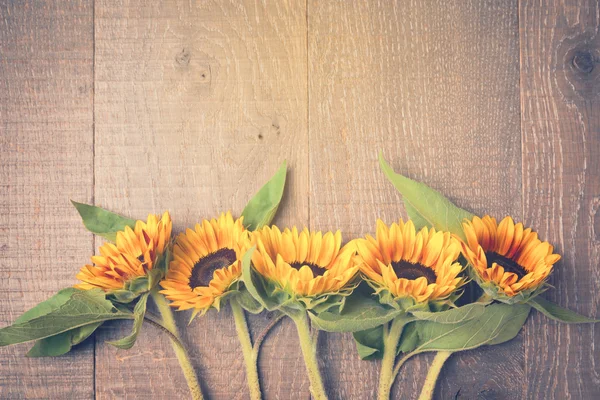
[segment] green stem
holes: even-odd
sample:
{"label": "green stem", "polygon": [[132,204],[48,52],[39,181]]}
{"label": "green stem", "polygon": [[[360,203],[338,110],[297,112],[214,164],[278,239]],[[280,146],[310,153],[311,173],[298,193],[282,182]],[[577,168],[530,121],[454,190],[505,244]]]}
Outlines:
{"label": "green stem", "polygon": [[388,330],[386,325],[384,327],[384,352],[381,367],[378,395],[378,400],[389,400],[394,378],[394,365],[397,353],[397,349],[404,325],[405,325],[405,318],[403,316],[395,318],[391,323],[391,325]]}
{"label": "green stem", "polygon": [[310,390],[314,400],[328,400],[324,387],[319,369],[318,362],[316,356],[316,347],[311,337],[311,333],[306,312],[302,312],[292,318],[295,323],[298,332],[300,344],[303,355],[309,378],[310,384]]}
{"label": "green stem", "polygon": [[436,355],[429,369],[423,388],[419,397],[419,400],[432,400],[437,380],[440,373],[445,362],[453,353],[449,351],[439,351]]}
{"label": "green stem", "polygon": [[190,360],[187,352],[181,341],[171,309],[164,296],[156,288],[151,291],[151,295],[162,317],[162,326],[168,330],[172,335],[174,337],[170,337],[173,348],[181,367],[190,390],[191,394],[193,400],[202,400],[203,398],[202,392],[193,366]]}
{"label": "green stem", "polygon": [[245,316],[244,311],[236,299],[231,299],[230,303],[233,313],[237,333],[241,346],[246,368],[246,376],[251,400],[261,400],[262,397],[258,372],[257,367],[257,363],[258,351],[255,352],[252,344]]}

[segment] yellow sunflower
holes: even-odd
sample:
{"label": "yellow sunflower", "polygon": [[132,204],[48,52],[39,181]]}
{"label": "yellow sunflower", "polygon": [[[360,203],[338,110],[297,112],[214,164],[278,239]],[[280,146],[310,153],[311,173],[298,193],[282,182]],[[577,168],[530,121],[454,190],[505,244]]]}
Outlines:
{"label": "yellow sunflower", "polygon": [[75,285],[76,288],[84,290],[95,288],[100,288],[107,291],[122,289],[129,280],[146,275],[147,271],[144,267],[144,264],[137,258],[125,253],[121,253],[115,245],[111,243],[106,243],[99,248],[100,255],[92,257],[93,265],[85,265],[76,276],[82,283]]}
{"label": "yellow sunflower", "polygon": [[462,266],[456,261],[460,254],[460,244],[450,233],[424,228],[417,233],[413,221],[394,223],[389,227],[378,219],[375,239],[368,234],[365,239],[356,239],[355,243],[359,258],[362,262],[360,267],[362,272],[376,289],[386,289],[396,298],[404,298],[410,296],[419,303],[439,299],[445,299],[455,292],[465,281],[457,275],[461,272]]}
{"label": "yellow sunflower", "polygon": [[133,256],[141,260],[147,270],[151,270],[158,256],[163,254],[170,240],[172,228],[172,223],[169,212],[165,212],[161,218],[152,214],[148,216],[147,222],[137,221],[134,230],[127,226],[124,231],[118,232],[116,236],[116,246],[119,251]]}
{"label": "yellow sunflower", "polygon": [[103,244],[99,249],[100,255],[91,257],[93,265],[85,265],[75,277],[82,282],[74,287],[85,290],[95,288],[100,288],[106,291],[122,289],[133,279],[144,276],[151,270],[158,256],[163,254],[170,238],[172,225],[169,213],[165,212],[160,220],[157,215],[149,215],[147,222],[137,221],[133,230],[129,227],[117,233],[116,244],[108,243]]}
{"label": "yellow sunflower", "polygon": [[524,229],[523,223],[515,223],[510,216],[505,217],[498,225],[495,219],[487,215],[482,218],[476,216],[470,221],[464,221],[463,227],[467,241],[462,243],[463,253],[473,267],[477,275],[484,284],[488,282],[499,288],[499,293],[511,297],[515,296],[521,292],[537,289],[547,278],[551,272],[554,264],[562,257],[553,253],[553,246],[546,242],[542,242],[531,228]]}
{"label": "yellow sunflower", "polygon": [[176,238],[173,248],[173,257],[166,277],[161,283],[163,294],[172,301],[171,306],[176,307],[180,310],[193,309],[197,311],[206,312],[214,303],[218,308],[218,299],[227,292],[232,284],[238,281],[241,275],[241,258],[250,246],[249,232],[243,227],[243,217],[234,221],[230,212],[221,214],[218,219],[205,220],[200,224],[196,224],[195,229],[188,229]]}
{"label": "yellow sunflower", "polygon": [[275,282],[283,289],[289,290],[297,296],[310,297],[339,292],[354,278],[359,269],[354,262],[354,250],[352,246],[341,247],[342,238],[340,231],[333,233],[310,232],[307,228],[300,232],[295,227],[291,230],[286,228],[282,233],[277,226],[263,228],[253,233],[253,239],[258,249],[253,253],[252,262],[258,273],[271,281]]}

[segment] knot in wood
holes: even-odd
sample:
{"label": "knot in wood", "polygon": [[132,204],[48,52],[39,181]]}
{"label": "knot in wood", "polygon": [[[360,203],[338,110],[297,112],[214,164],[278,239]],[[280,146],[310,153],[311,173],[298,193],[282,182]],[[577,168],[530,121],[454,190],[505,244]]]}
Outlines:
{"label": "knot in wood", "polygon": [[572,63],[576,70],[584,74],[589,74],[593,71],[594,67],[594,62],[595,62],[593,54],[586,50],[584,51],[580,51],[576,52],[572,60]]}
{"label": "knot in wood", "polygon": [[189,51],[185,49],[181,49],[183,50],[177,54],[175,58],[176,62],[180,65],[185,66],[189,65],[190,59],[191,59],[191,55]]}

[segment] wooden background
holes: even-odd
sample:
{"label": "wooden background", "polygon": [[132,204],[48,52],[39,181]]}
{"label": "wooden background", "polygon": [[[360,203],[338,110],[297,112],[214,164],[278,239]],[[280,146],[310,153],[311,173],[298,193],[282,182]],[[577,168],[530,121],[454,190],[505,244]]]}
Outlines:
{"label": "wooden background", "polygon": [[[404,214],[400,198],[379,170],[375,157],[380,149],[397,170],[430,184],[467,209],[500,217],[509,214],[540,231],[564,255],[551,280],[557,288],[548,295],[560,304],[590,316],[599,316],[600,294],[600,7],[597,0],[318,1],[308,0],[143,1],[139,0],[0,1],[0,326],[5,326],[30,307],[75,281],[74,274],[100,244],[85,231],[68,199],[92,203],[135,217],[170,209],[177,230],[228,209],[239,215],[249,196],[270,177],[284,157],[289,160],[289,186],[276,223],[326,230],[341,228],[346,239],[372,232],[377,216],[391,222]],[[508,344],[453,355],[437,388],[436,399],[600,399],[600,327],[559,325],[533,313],[521,334]],[[24,358],[28,345],[0,349],[0,399],[167,399],[188,397],[186,385],[167,339],[149,325],[131,351],[121,351],[104,343],[128,332],[127,323],[112,323],[67,356],[41,360]],[[211,399],[247,399],[243,364],[229,310],[197,319],[184,333],[206,392]],[[321,366],[331,399],[373,399],[377,385],[378,362],[360,362],[349,334],[322,334],[319,343]],[[293,326],[285,320],[264,344],[260,364],[265,399],[309,399],[309,389]],[[395,399],[415,399],[432,356],[413,358],[395,385]],[[254,333],[269,322],[265,315],[251,319]]]}

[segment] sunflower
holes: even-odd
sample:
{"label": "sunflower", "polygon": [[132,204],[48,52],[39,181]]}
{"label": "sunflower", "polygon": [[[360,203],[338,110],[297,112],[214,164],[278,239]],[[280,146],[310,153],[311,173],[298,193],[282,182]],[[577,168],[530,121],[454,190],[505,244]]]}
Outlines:
{"label": "sunflower", "polygon": [[302,297],[314,297],[322,295],[336,293],[345,288],[358,272],[358,268],[354,262],[354,250],[352,246],[341,247],[342,238],[340,231],[326,233],[310,231],[306,228],[299,233],[296,227],[291,230],[286,228],[282,233],[277,226],[261,228],[252,235],[258,250],[253,253],[252,261],[255,268],[259,274],[295,295]]}
{"label": "sunflower", "polygon": [[125,253],[121,253],[117,247],[111,243],[106,243],[99,248],[100,254],[92,257],[93,265],[85,265],[76,276],[82,283],[75,285],[76,288],[84,290],[99,288],[105,291],[123,289],[128,281],[137,277],[145,276],[147,272],[142,261],[134,256]]}
{"label": "sunflower", "polygon": [[523,223],[515,223],[510,216],[505,217],[498,225],[495,219],[487,215],[482,218],[476,216],[470,221],[466,220],[463,224],[466,240],[462,243],[463,253],[473,267],[474,271],[485,289],[496,288],[495,294],[511,297],[521,294],[525,295],[541,287],[551,272],[554,264],[560,259],[560,255],[553,253],[553,246],[546,242],[542,242],[531,228],[524,229]]}
{"label": "sunflower", "polygon": [[378,219],[375,239],[368,234],[365,239],[356,239],[355,243],[359,258],[362,262],[360,268],[372,286],[377,290],[387,289],[395,298],[411,297],[418,303],[445,299],[455,292],[464,282],[462,278],[458,276],[462,269],[461,264],[457,262],[460,252],[460,244],[450,233],[424,228],[417,233],[413,221],[394,223],[389,227]]}
{"label": "sunflower", "polygon": [[234,221],[230,212],[221,214],[218,219],[205,220],[200,224],[196,224],[195,229],[187,229],[185,233],[178,234],[173,247],[173,257],[166,277],[161,283],[163,294],[172,301],[171,306],[176,307],[180,310],[193,309],[197,311],[206,312],[213,304],[218,308],[220,299],[241,276],[241,258],[250,246],[249,232],[243,227],[243,217]]}
{"label": "sunflower", "polygon": [[74,287],[85,290],[95,288],[100,288],[107,292],[125,288],[130,281],[147,275],[148,271],[152,270],[158,256],[163,254],[170,238],[172,225],[169,213],[165,212],[160,220],[158,216],[152,214],[148,216],[147,222],[137,221],[134,228],[126,227],[124,231],[117,232],[115,244],[106,242],[99,249],[100,254],[91,258],[93,265],[85,265],[75,277],[82,282]]}
{"label": "sunflower", "polygon": [[116,239],[116,247],[120,252],[131,255],[139,259],[144,265],[147,270],[151,270],[158,257],[163,254],[170,240],[172,228],[172,223],[169,212],[165,212],[161,219],[156,215],[152,214],[148,216],[147,222],[137,221],[133,230],[128,225],[124,231],[117,232]]}

